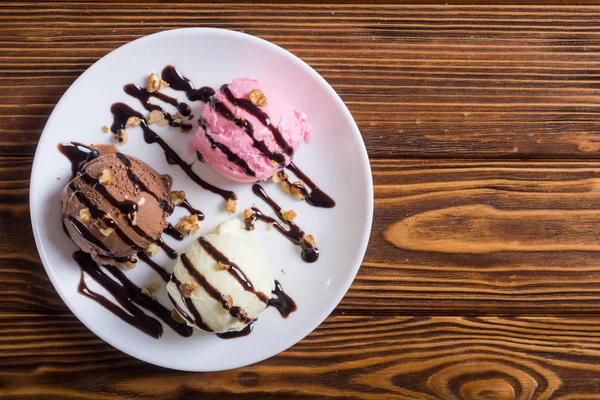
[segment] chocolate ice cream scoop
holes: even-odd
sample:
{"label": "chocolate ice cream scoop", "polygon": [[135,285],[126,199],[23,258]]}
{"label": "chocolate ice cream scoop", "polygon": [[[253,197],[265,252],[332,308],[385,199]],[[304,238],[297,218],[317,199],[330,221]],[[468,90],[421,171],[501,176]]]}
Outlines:
{"label": "chocolate ice cream scoop", "polygon": [[68,232],[75,244],[83,251],[91,254],[95,261],[105,264],[127,261],[132,254],[147,247],[159,238],[167,224],[166,218],[172,213],[171,186],[172,180],[170,176],[158,174],[154,169],[138,159],[119,153],[112,153],[99,156],[83,164],[75,177],[65,188],[62,193],[62,207],[63,221]]}

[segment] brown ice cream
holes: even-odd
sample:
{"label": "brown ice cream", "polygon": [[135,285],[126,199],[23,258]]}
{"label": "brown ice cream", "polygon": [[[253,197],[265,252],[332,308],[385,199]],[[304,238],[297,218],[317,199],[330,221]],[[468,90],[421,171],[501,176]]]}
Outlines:
{"label": "brown ice cream", "polygon": [[64,189],[62,195],[62,205],[63,221],[71,238],[80,249],[91,254],[96,261],[105,264],[112,264],[116,261],[123,262],[136,252],[146,248],[160,236],[167,223],[166,218],[172,213],[173,205],[171,198],[171,176],[161,175],[139,159],[119,153],[112,153],[99,156],[83,165],[75,177]]}

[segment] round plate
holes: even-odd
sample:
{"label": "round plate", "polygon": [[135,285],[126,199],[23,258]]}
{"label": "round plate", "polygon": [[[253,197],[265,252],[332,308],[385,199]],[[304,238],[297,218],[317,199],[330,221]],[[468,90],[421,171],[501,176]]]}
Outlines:
{"label": "round plate", "polygon": [[[373,204],[372,180],[366,149],[354,120],[340,98],[321,76],[294,55],[271,43],[245,34],[217,29],[191,28],[163,32],[138,39],[115,50],[90,67],[67,91],[55,108],[45,127],[36,151],[31,178],[30,201],[32,225],[39,253],[53,285],[72,312],[93,332],[114,347],[139,359],[168,368],[193,371],[212,371],[236,368],[260,361],[287,349],[310,333],[331,313],[347,291],[357,272],[365,252],[371,227]],[[168,64],[175,66],[198,87],[205,85],[218,87],[236,77],[250,77],[265,81],[280,90],[296,108],[305,111],[313,128],[311,141],[296,152],[295,162],[310,178],[337,201],[334,209],[314,208],[283,193],[279,186],[269,181],[262,184],[267,192],[285,209],[294,209],[298,214],[296,222],[306,232],[314,235],[321,253],[319,260],[313,264],[303,263],[297,248],[274,230],[259,223],[252,236],[267,258],[273,275],[298,305],[298,310],[284,320],[273,307],[260,314],[253,333],[245,337],[227,340],[197,330],[190,338],[180,337],[166,325],[161,339],[153,339],[124,322],[95,302],[77,293],[80,271],[71,254],[77,249],[61,228],[60,193],[70,177],[70,163],[56,148],[61,141],[76,141],[88,144],[111,143],[111,135],[102,132],[102,127],[112,123],[110,105],[120,100],[143,112],[141,104],[122,91],[126,83],[144,84],[149,73],[159,72]],[[128,144],[118,146],[122,152],[140,158],[158,171],[173,176],[173,189],[185,190],[191,203],[206,214],[199,233],[207,234],[220,222],[235,218],[224,210],[223,199],[196,186],[177,166],[167,164],[160,146],[144,143],[140,128],[130,128]],[[251,192],[251,185],[234,183],[220,176],[205,164],[195,162],[193,169],[207,181],[238,193],[238,218],[243,209],[255,204],[271,216],[271,210]],[[196,157],[188,145],[192,136],[169,126],[155,129],[190,164]],[[126,273],[139,286],[160,282],[162,287],[156,299],[171,308],[160,277],[149,267],[142,263]],[[189,237],[180,243],[166,236],[166,241],[180,253],[195,238]],[[154,258],[170,271],[175,263],[161,253]],[[85,277],[90,288],[111,298],[92,278]],[[186,212],[178,208],[169,220],[175,224]],[[202,103],[191,103],[194,115],[199,116]],[[167,88],[165,92],[184,99],[185,95]]]}

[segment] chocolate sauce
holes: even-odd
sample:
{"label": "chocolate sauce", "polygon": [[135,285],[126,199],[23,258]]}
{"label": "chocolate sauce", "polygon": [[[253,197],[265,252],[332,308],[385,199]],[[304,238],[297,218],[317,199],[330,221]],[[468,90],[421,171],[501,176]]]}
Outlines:
{"label": "chocolate sauce", "polygon": [[204,129],[205,136],[211,148],[219,149],[222,153],[226,155],[227,159],[231,162],[235,164],[242,169],[245,174],[249,176],[255,177],[256,173],[250,167],[245,160],[240,157],[229,149],[229,147],[220,142],[216,142],[212,136],[208,132],[208,127],[206,121],[201,117],[199,121],[200,126]]}
{"label": "chocolate sauce", "polygon": [[168,257],[172,259],[176,259],[177,257],[177,252],[166,244],[162,238],[163,237],[160,237],[154,242],[163,249],[168,256]]}
{"label": "chocolate sauce", "polygon": [[150,190],[146,184],[133,172],[132,167],[131,160],[125,155],[121,153],[115,153],[116,157],[125,165],[127,172],[128,177],[132,183],[136,186],[142,191],[151,195],[159,204],[162,210],[170,214],[173,212],[173,208],[169,204],[169,202],[164,199],[160,198],[157,194]]}
{"label": "chocolate sauce", "polygon": [[187,198],[181,202],[178,206],[186,209],[189,213],[193,215],[197,215],[199,220],[204,220],[205,216],[204,216],[203,212],[195,208],[188,202]]}
{"label": "chocolate sauce", "polygon": [[203,320],[199,312],[195,306],[190,298],[184,296],[181,292],[181,283],[173,273],[171,280],[176,285],[179,290],[182,302],[185,304],[188,309],[192,314],[193,318],[191,317],[183,310],[177,304],[169,294],[169,296],[172,302],[175,306],[177,310],[183,318],[194,324],[204,331],[208,332],[212,332],[212,330]]}
{"label": "chocolate sauce", "polygon": [[174,66],[168,65],[162,70],[162,79],[169,84],[172,89],[185,92],[187,98],[191,101],[200,101],[207,102],[210,97],[214,95],[215,91],[211,88],[206,86],[198,89],[194,88],[193,84],[178,71]]}
{"label": "chocolate sauce", "polygon": [[110,250],[106,246],[106,245],[92,234],[89,230],[86,225],[72,215],[63,214],[63,221],[65,217],[68,218],[72,225],[77,231],[79,235],[83,237],[85,240],[101,249],[110,254]]}
{"label": "chocolate sauce", "polygon": [[232,104],[243,109],[255,117],[264,125],[270,129],[273,134],[274,138],[277,143],[286,154],[291,157],[294,153],[293,149],[286,141],[279,129],[273,125],[272,125],[269,117],[265,112],[255,105],[249,100],[236,98],[229,89],[227,83],[221,87],[221,90]]}
{"label": "chocolate sauce", "polygon": [[[253,142],[253,146],[259,150],[261,154],[278,163],[281,164],[285,161],[285,157],[280,153],[271,152],[265,142],[257,139],[254,135],[254,127],[248,120],[235,116],[231,110],[222,102],[217,100],[214,97],[209,100],[209,106],[215,110],[221,116],[231,121],[237,126],[243,129]],[[202,126],[206,133],[206,125]]]}
{"label": "chocolate sauce", "polygon": [[181,242],[184,238],[183,234],[181,233],[177,230],[169,223],[165,229],[162,232],[173,238]]}
{"label": "chocolate sauce", "polygon": [[249,323],[240,331],[233,331],[229,332],[219,333],[215,334],[220,338],[223,339],[232,339],[241,337],[249,335],[253,330],[254,326],[254,324],[256,320],[254,320]]}
{"label": "chocolate sauce", "polygon": [[[286,168],[293,173],[296,177],[302,181],[311,189],[310,194],[303,185],[294,185],[301,190],[307,203],[315,207],[328,208],[333,208],[336,204],[334,200],[324,192],[305,174],[292,162]],[[290,181],[286,179],[288,184],[292,185]]]}
{"label": "chocolate sauce", "polygon": [[260,301],[267,303],[269,299],[264,293],[255,289],[252,283],[238,265],[230,260],[214,246],[203,237],[201,236],[198,241],[204,250],[216,261],[226,266],[229,273],[232,276],[238,281],[244,290],[255,294]]}
{"label": "chocolate sauce", "polygon": [[177,121],[176,120],[173,115],[166,111],[160,106],[156,104],[150,103],[149,99],[153,97],[157,98],[171,105],[175,106],[180,114],[184,116],[189,116],[191,112],[191,109],[187,103],[179,103],[176,99],[158,91],[154,92],[150,92],[146,89],[134,84],[128,84],[123,88],[126,93],[139,100],[146,110],[151,111],[157,110],[160,111],[168,122],[171,127],[181,127],[183,130],[188,131],[192,129],[192,125]]}
{"label": "chocolate sauce", "polygon": [[[319,249],[304,239],[305,235],[304,231],[294,223],[283,216],[281,207],[271,198],[267,195],[263,188],[258,184],[254,184],[252,188],[253,192],[270,206],[282,222],[286,224],[288,228],[283,227],[278,221],[265,215],[257,207],[251,207],[255,214],[253,218],[271,224],[284,236],[293,243],[300,246],[302,250],[301,257],[305,262],[310,263],[317,261],[319,254]],[[247,230],[253,229],[253,221],[245,220]]]}
{"label": "chocolate sauce", "polygon": [[213,286],[208,281],[205,276],[200,273],[194,266],[189,259],[185,253],[181,254],[180,258],[189,274],[193,277],[212,298],[221,304],[224,309],[229,310],[230,307],[227,301],[224,297],[222,293]]}
{"label": "chocolate sauce", "polygon": [[137,253],[137,257],[141,260],[143,261],[156,271],[161,277],[165,282],[168,282],[171,274],[167,272],[165,268],[161,266],[151,259],[149,255],[146,253],[142,251],[141,251]]}
{"label": "chocolate sauce", "polygon": [[269,299],[268,305],[273,307],[277,309],[283,318],[287,318],[291,313],[297,310],[297,307],[294,301],[283,290],[281,285],[279,281],[275,280],[275,289],[272,294],[277,297]]}
{"label": "chocolate sauce", "polygon": [[171,318],[170,311],[151,297],[146,295],[121,272],[117,267],[108,265],[103,266],[115,279],[106,274],[97,263],[93,261],[90,255],[82,251],[77,251],[72,255],[80,268],[105,288],[131,316],[102,296],[89,290],[82,279],[79,286],[79,292],[94,300],[128,323],[153,337],[158,338],[162,335],[162,325],[155,319],[148,316],[133,303],[135,303],[149,310],[184,338],[192,335],[192,329],[186,325],[178,323]]}
{"label": "chocolate sauce", "polygon": [[114,103],[111,107],[111,111],[113,115],[114,121],[111,127],[111,131],[116,134],[125,128],[126,122],[130,117],[135,116],[140,118],[140,125],[142,129],[146,143],[158,143],[163,150],[167,161],[170,165],[176,164],[196,183],[203,188],[221,196],[226,200],[236,200],[237,196],[234,192],[221,189],[208,183],[201,178],[192,170],[191,165],[187,164],[163,139],[150,128],[142,115],[124,103]]}
{"label": "chocolate sauce", "polygon": [[90,161],[95,158],[99,157],[99,152],[86,145],[76,142],[65,142],[58,145],[58,150],[70,161],[71,165],[71,172],[72,170],[71,180],[75,177],[77,173],[80,169],[86,162]]}

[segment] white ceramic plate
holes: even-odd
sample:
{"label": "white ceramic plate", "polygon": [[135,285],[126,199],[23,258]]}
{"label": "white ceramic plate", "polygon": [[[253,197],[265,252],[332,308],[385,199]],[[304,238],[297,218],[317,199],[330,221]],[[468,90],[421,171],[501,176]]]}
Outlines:
{"label": "white ceramic plate", "polygon": [[[42,261],[55,288],[70,309],[94,333],[113,346],[139,359],[168,368],[195,371],[211,371],[235,368],[261,361],[290,347],[314,330],[333,310],[347,291],[357,272],[365,252],[371,227],[373,200],[372,180],[366,151],[359,131],[351,115],[339,97],[321,76],[294,55],[266,41],[236,32],[216,29],[190,28],[163,32],[136,40],[112,52],[90,67],[68,90],[57,105],[47,123],[37,148],[31,177],[30,202],[32,224],[36,242]],[[60,194],[70,175],[70,163],[56,148],[63,141],[77,141],[88,144],[111,143],[111,135],[102,132],[102,127],[112,122],[110,107],[113,102],[122,101],[141,111],[141,105],[122,91],[126,83],[144,84],[148,73],[161,71],[168,64],[174,65],[198,87],[205,85],[217,87],[235,77],[252,77],[269,83],[287,96],[295,107],[306,112],[313,129],[311,142],[296,152],[295,163],[337,201],[334,209],[315,208],[286,196],[275,183],[265,182],[267,192],[286,209],[297,210],[297,224],[316,237],[321,254],[317,263],[307,264],[301,260],[298,249],[275,231],[258,224],[254,237],[269,261],[272,273],[298,305],[298,311],[283,320],[275,309],[269,308],[261,314],[252,335],[227,341],[197,330],[191,338],[181,338],[166,325],[161,339],[153,339],[119,319],[95,302],[77,293],[80,272],[71,255],[77,249],[61,228]],[[206,214],[200,233],[208,233],[220,222],[233,218],[223,208],[223,199],[198,187],[176,166],[168,166],[160,146],[146,144],[138,127],[129,130],[129,142],[119,147],[121,151],[142,159],[158,171],[172,175],[175,189],[184,189],[192,203]],[[240,198],[238,208],[239,212],[255,203],[265,211],[272,211],[251,192],[251,185],[233,183],[220,176],[206,165],[196,162],[194,170],[207,181],[236,192]],[[191,136],[168,127],[155,129],[190,163],[196,158],[187,145]],[[142,263],[125,274],[139,285],[148,285],[162,281],[152,269]],[[178,242],[166,236],[166,241],[180,253],[193,238]],[[154,259],[171,271],[174,263],[162,253]],[[92,289],[111,297],[89,277],[85,280]],[[166,293],[161,291],[157,298],[171,309]],[[185,212],[179,208],[169,220],[176,222]],[[199,115],[200,103],[192,103],[193,114]],[[164,89],[183,100],[185,94]]]}

